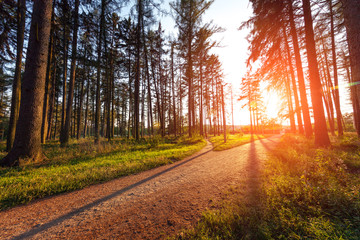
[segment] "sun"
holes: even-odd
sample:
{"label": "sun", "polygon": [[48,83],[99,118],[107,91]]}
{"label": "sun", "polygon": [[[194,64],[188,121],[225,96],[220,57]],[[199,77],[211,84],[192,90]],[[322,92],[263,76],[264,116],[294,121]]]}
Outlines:
{"label": "sun", "polygon": [[279,113],[281,113],[283,102],[284,101],[280,94],[273,92],[264,92],[263,96],[264,100],[265,116],[266,114],[268,118],[279,118]]}

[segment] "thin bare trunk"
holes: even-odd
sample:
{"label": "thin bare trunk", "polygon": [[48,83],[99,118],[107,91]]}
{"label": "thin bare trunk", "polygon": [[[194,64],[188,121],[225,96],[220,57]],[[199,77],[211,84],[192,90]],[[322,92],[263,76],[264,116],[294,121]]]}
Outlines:
{"label": "thin bare trunk", "polygon": [[309,108],[307,98],[305,83],[303,70],[298,40],[296,26],[295,28],[294,14],[293,10],[292,1],[291,0],[287,0],[289,12],[289,21],[291,29],[291,33],[294,50],[295,59],[296,63],[297,73],[301,102],[305,131],[305,135],[308,137],[311,137],[313,133],[310,117]]}
{"label": "thin bare trunk", "polygon": [[21,94],[21,77],[22,59],[24,39],[25,22],[26,4],[26,0],[18,0],[17,9],[17,54],[16,59],[15,74],[13,83],[11,104],[11,108],[8,133],[6,149],[8,152],[12,148],[15,136],[15,132],[19,115],[20,104]]}

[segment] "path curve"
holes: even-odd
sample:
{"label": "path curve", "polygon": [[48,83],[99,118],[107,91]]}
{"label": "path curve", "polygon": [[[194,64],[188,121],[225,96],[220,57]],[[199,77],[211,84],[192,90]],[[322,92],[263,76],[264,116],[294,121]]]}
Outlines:
{"label": "path curve", "polygon": [[266,152],[278,142],[280,136],[274,136],[268,139],[264,139],[225,151],[212,151],[212,146],[209,144],[198,153],[181,161],[134,175],[91,186],[81,190],[47,198],[0,212],[0,239],[162,239],[177,233],[181,229],[192,226],[200,219],[202,211],[212,207],[214,201],[218,200],[229,187],[245,180],[253,189],[258,188],[256,180],[259,176],[259,170],[266,157]]}

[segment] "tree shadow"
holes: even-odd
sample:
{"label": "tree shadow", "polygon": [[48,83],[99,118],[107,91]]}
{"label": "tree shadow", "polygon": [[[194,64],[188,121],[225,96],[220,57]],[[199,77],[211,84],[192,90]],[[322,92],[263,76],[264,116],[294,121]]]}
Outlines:
{"label": "tree shadow", "polygon": [[256,144],[254,141],[254,137],[252,134],[251,139],[251,141],[249,145],[249,151],[246,169],[248,173],[248,177],[246,182],[246,186],[248,187],[247,193],[248,201],[249,206],[256,206],[259,204],[260,192],[261,185],[260,180],[261,182],[260,175],[260,165],[258,157],[256,150]]}
{"label": "tree shadow", "polygon": [[275,143],[279,142],[272,139],[267,138],[265,139],[259,139],[259,141],[263,146],[266,150],[270,151],[273,149],[267,144],[269,143],[264,142],[266,141],[264,140],[269,141],[273,143]]}
{"label": "tree shadow", "polygon": [[[262,222],[264,217],[263,215],[265,203],[264,202],[264,196],[262,188],[262,183],[261,160],[258,151],[260,151],[258,141],[253,141],[254,137],[252,134],[251,139],[252,140],[249,144],[249,151],[246,168],[247,172],[246,186],[245,197],[245,204],[246,208],[245,213],[246,219],[243,223],[238,232],[239,233],[238,237],[242,239],[264,239],[265,237],[261,229]],[[264,145],[262,139],[258,140]],[[268,150],[268,145],[264,147]]]}
{"label": "tree shadow", "polygon": [[137,182],[131,185],[121,189],[115,192],[93,202],[81,207],[74,210],[68,213],[50,221],[49,222],[36,227],[19,235],[12,238],[11,239],[15,240],[29,238],[34,236],[39,233],[40,233],[60,224],[65,221],[102,203],[119,196],[133,189],[154,179],[177,168],[190,162],[212,151],[213,149],[212,147],[211,149],[194,157],[178,163],[176,163],[171,167],[153,175]]}

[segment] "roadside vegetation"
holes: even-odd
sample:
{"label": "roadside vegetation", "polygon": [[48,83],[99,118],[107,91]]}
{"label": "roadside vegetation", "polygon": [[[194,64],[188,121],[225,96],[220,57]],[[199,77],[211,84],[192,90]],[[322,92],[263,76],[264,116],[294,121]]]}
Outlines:
{"label": "roadside vegetation", "polygon": [[[258,189],[251,189],[246,181],[229,190],[224,200],[220,202],[216,209],[205,212],[198,224],[194,229],[182,232],[177,238],[182,239],[360,239],[360,143],[355,135],[347,135],[340,139],[332,139],[332,148],[315,148],[313,142],[302,137],[293,135],[285,135],[276,149],[272,151],[261,175]],[[253,196],[247,196],[250,190]]]}
{"label": "roadside vegetation", "polygon": [[216,151],[220,151],[233,148],[239,146],[243,145],[250,142],[270,136],[270,135],[261,135],[243,134],[241,133],[237,134],[228,134],[227,137],[226,143],[224,143],[224,135],[216,136],[208,138],[213,145],[213,150]]}
{"label": "roadside vegetation", "polygon": [[[116,139],[111,142],[102,142],[98,145],[94,145],[91,140],[82,140],[78,142],[74,141],[66,148],[61,148],[58,142],[53,142],[43,145],[44,152],[48,159],[44,161],[36,163],[31,163],[21,162],[20,167],[10,168],[0,168],[0,210],[2,210],[20,204],[28,203],[32,200],[60,193],[81,189],[89,185],[140,172],[176,161],[195,153],[206,145],[206,141],[200,137],[188,138],[183,137],[179,138],[164,138],[144,139],[139,142],[134,140],[120,139]],[[0,157],[4,155],[4,143]]]}

